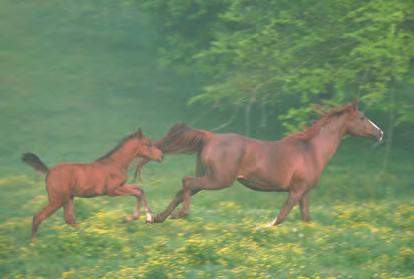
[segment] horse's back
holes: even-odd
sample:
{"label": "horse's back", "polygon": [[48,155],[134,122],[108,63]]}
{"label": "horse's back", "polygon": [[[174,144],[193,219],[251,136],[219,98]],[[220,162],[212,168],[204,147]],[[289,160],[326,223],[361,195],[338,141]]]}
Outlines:
{"label": "horse's back", "polygon": [[236,173],[239,167],[245,152],[245,148],[248,143],[248,138],[236,134],[230,133],[224,134],[215,134],[204,146],[199,155],[199,159],[206,168],[214,172],[227,173],[232,175]]}

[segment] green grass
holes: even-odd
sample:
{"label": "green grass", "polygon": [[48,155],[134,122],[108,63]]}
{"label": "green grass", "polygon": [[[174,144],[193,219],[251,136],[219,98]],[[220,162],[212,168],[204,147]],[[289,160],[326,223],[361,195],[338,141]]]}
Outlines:
{"label": "green grass", "polygon": [[[42,177],[20,162],[20,154],[27,151],[35,152],[50,166],[63,161],[89,162],[106,153],[122,138],[140,126],[150,138],[159,138],[173,122],[181,121],[205,128],[217,127],[224,120],[213,110],[203,112],[200,107],[188,108],[185,104],[188,97],[196,93],[202,80],[198,77],[178,74],[171,70],[158,68],[155,43],[156,36],[135,7],[116,4],[95,5],[93,1],[80,1],[73,5],[58,1],[45,4],[0,0],[0,30],[4,39],[0,40],[0,113],[0,155],[0,278],[215,278],[294,278],[298,277],[325,278],[414,278],[414,190],[412,166],[412,151],[394,146],[388,170],[380,175],[384,148],[364,139],[346,139],[325,171],[318,187],[312,191],[311,204],[312,224],[301,224],[298,209],[294,209],[282,226],[268,230],[261,226],[274,218],[287,194],[254,192],[238,184],[231,188],[213,192],[201,192],[192,199],[192,215],[186,220],[168,220],[162,224],[146,225],[142,219],[128,224],[122,223],[123,217],[131,212],[135,202],[133,198],[113,198],[75,199],[76,218],[80,225],[77,230],[64,224],[61,209],[40,226],[38,243],[30,243],[31,218],[46,202],[47,198]],[[194,158],[190,156],[170,156],[162,164],[152,163],[145,167],[141,184],[154,212],[162,211],[180,187],[181,177],[194,173]],[[273,134],[282,132],[268,129],[265,138],[274,138]],[[226,131],[241,131],[239,126],[230,126]]]}

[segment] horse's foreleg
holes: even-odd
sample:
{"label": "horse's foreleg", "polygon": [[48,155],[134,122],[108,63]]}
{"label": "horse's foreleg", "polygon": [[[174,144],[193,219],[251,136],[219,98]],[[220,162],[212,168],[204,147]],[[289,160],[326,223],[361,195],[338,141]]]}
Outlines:
{"label": "horse's foreleg", "polygon": [[300,192],[289,192],[287,200],[284,203],[278,215],[277,216],[269,225],[270,226],[278,225],[282,223],[291,210],[301,199],[304,193]]}
{"label": "horse's foreleg", "polygon": [[300,209],[303,223],[304,222],[310,222],[309,204],[309,191],[308,193],[304,194],[302,198],[301,198],[299,203],[300,205]]}

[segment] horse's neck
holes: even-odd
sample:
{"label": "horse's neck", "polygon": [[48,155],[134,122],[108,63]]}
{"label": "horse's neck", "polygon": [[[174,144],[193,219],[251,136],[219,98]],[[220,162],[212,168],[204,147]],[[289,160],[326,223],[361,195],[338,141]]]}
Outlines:
{"label": "horse's neck", "polygon": [[131,162],[134,160],[135,156],[131,146],[127,144],[122,145],[120,148],[109,155],[107,162],[117,167],[127,170]]}
{"label": "horse's neck", "polygon": [[322,127],[318,134],[310,140],[311,143],[314,147],[314,154],[322,170],[332,157],[335,153],[345,133],[345,116],[340,116],[329,121],[326,125]]}

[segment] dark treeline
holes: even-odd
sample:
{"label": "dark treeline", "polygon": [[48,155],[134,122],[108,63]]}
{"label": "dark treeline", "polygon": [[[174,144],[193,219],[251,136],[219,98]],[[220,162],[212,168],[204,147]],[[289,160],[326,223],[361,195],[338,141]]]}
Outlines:
{"label": "dark treeline", "polygon": [[[162,63],[187,71],[196,71],[209,77],[209,82],[189,100],[189,104],[200,103],[232,112],[228,119],[243,118],[247,134],[251,128],[252,111],[261,115],[259,123],[265,126],[269,117],[275,117],[274,110],[287,130],[296,129],[308,121],[312,104],[332,105],[359,98],[364,109],[375,116],[386,130],[387,141],[390,145],[397,127],[411,127],[414,123],[414,95],[412,91],[414,58],[414,2],[409,0],[331,1],[266,1],[224,0],[202,1],[197,0],[183,1],[150,1],[138,2],[151,17],[153,26],[160,32],[159,50]],[[399,139],[406,141],[411,135],[401,130]],[[240,112],[234,117],[233,111]]]}

